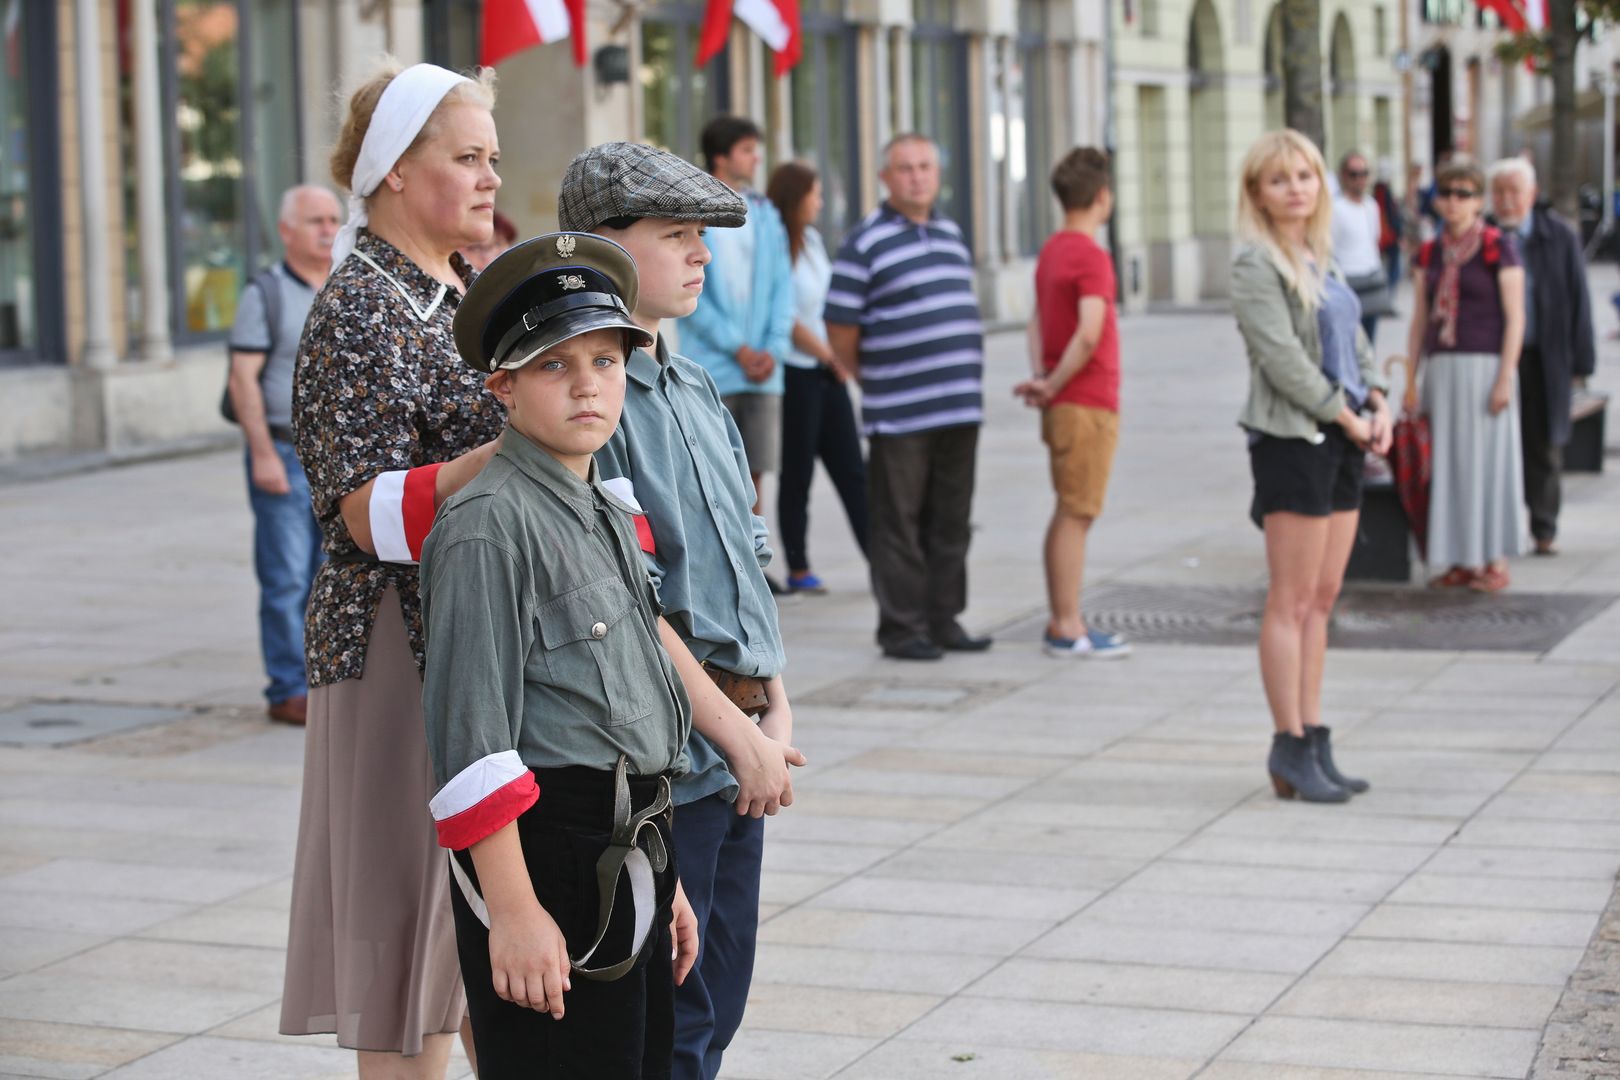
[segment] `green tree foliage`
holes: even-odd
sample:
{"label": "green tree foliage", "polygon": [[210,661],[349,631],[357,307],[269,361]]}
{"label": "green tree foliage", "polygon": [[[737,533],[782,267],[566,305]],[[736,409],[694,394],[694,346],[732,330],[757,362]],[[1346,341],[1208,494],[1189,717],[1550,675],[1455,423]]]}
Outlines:
{"label": "green tree foliage", "polygon": [[1579,211],[1576,134],[1577,105],[1575,60],[1580,41],[1590,41],[1595,22],[1620,22],[1620,0],[1548,0],[1548,21],[1542,32],[1525,31],[1513,35],[1497,47],[1498,55],[1511,62],[1530,62],[1536,71],[1550,78],[1553,83],[1551,164],[1543,183],[1557,210],[1575,221]]}

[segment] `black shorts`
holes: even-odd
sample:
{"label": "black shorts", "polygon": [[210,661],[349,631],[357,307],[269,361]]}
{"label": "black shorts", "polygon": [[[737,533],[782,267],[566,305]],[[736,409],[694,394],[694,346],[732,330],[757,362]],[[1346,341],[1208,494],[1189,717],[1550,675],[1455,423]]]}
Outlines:
{"label": "black shorts", "polygon": [[1309,516],[1326,516],[1332,513],[1360,509],[1364,477],[1365,453],[1348,439],[1339,424],[1322,425],[1322,441],[1315,443],[1299,438],[1285,438],[1262,434],[1250,445],[1250,462],[1255,487],[1250,517],[1259,526],[1268,513],[1283,511]]}

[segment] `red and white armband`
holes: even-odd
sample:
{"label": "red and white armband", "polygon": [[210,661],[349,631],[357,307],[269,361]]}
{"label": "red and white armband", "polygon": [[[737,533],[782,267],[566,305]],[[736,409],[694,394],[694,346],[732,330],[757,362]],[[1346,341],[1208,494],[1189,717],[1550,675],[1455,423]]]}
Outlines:
{"label": "red and white armband", "polygon": [[369,518],[374,549],[379,561],[401,563],[419,562],[423,544],[434,520],[436,475],[441,467],[441,463],[405,470],[385,472],[375,478],[369,501]]}
{"label": "red and white armband", "polygon": [[639,545],[644,553],[656,555],[656,546],[648,517],[636,498],[632,481],[626,477],[617,477],[601,481],[602,488],[621,502],[632,512],[632,518]]}
{"label": "red and white armband", "polygon": [[456,850],[464,849],[493,834],[522,815],[539,799],[539,788],[533,774],[524,764],[514,749],[485,756],[460,771],[430,800],[429,808],[435,822],[439,845]]}

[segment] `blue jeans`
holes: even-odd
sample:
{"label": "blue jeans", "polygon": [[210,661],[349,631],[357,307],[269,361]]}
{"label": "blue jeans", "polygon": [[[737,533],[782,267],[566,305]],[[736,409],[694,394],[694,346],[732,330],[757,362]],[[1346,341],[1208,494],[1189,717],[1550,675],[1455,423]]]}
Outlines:
{"label": "blue jeans", "polygon": [[764,829],[763,820],[737,814],[734,805],[717,794],[677,807],[673,816],[676,859],[681,883],[697,919],[700,949],[696,964],[675,994],[675,1047],[672,1080],[714,1080],[720,1070],[722,1056],[741,1025],[754,967]]}
{"label": "blue jeans", "polygon": [[290,484],[287,495],[270,495],[252,484],[250,455],[246,455],[249,499],[254,516],[254,562],[260,589],[259,617],[261,650],[268,682],[264,695],[273,704],[307,693],[304,650],[304,618],[314,577],[324,558],[321,546],[321,532],[313,514],[308,483],[292,444],[277,441],[273,444],[283,463]]}

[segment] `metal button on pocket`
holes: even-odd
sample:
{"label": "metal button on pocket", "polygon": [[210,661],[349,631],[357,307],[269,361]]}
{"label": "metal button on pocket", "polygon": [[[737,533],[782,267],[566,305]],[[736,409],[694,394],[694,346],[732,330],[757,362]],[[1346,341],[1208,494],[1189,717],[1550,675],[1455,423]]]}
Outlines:
{"label": "metal button on pocket", "polygon": [[591,633],[594,638],[599,639],[604,638],[607,632],[607,627],[605,623],[598,621],[591,628]]}

